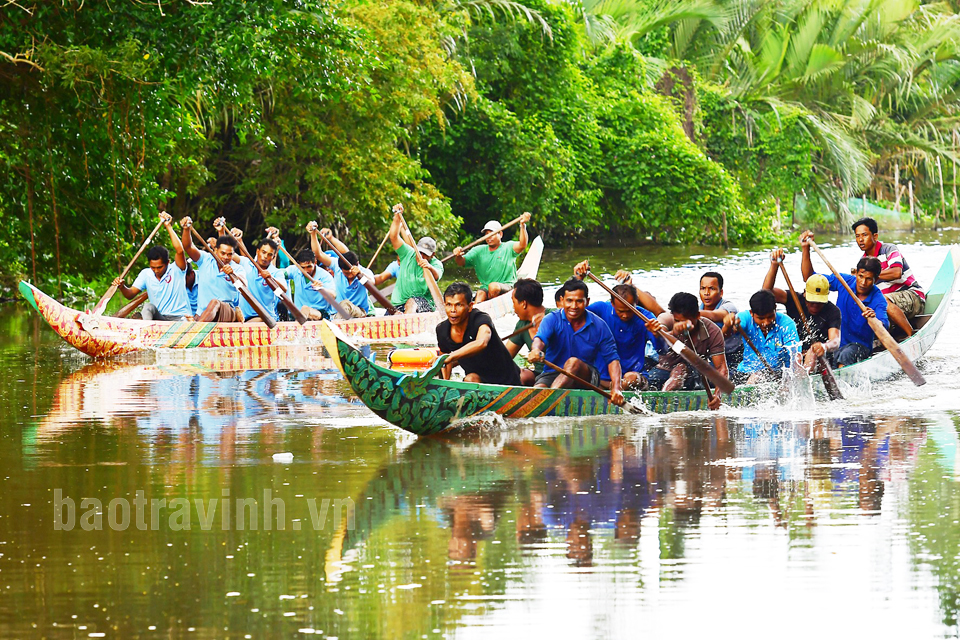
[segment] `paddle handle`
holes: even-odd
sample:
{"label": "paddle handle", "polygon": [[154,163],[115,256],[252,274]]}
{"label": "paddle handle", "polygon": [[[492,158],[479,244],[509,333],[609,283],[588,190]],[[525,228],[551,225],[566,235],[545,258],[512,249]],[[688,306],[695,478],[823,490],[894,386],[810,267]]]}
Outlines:
{"label": "paddle handle", "polygon": [[377,249],[367,266],[367,269],[370,269],[384,246],[389,237],[389,234],[386,234]]}
{"label": "paddle handle", "polygon": [[262,279],[267,283],[274,292],[279,292],[281,301],[298,323],[302,325],[309,321],[306,317],[294,303],[287,293],[281,288],[279,284],[268,271],[262,268],[250,254],[241,238],[237,238],[238,244],[243,255],[254,265]]}
{"label": "paddle handle", "polygon": [[[721,392],[729,394],[734,391],[734,384],[713,367],[702,359],[691,349],[679,341],[678,354],[712,382]],[[610,294],[630,309],[641,319],[645,322],[648,320],[636,307],[610,288],[591,272],[587,271],[586,275],[598,284]],[[658,335],[673,347],[677,344],[678,340],[662,329]]]}
{"label": "paddle handle", "polygon": [[533,323],[529,323],[517,329],[513,332],[507,336],[502,339],[507,340],[519,335],[527,331],[533,327]]}
{"label": "paddle handle", "polygon": [[[488,238],[509,228],[522,221],[526,213],[503,225],[499,231],[491,232],[475,240],[462,248],[464,252],[476,246],[485,242]],[[444,263],[454,257],[453,253],[440,260]]]}
{"label": "paddle handle", "polygon": [[148,299],[148,291],[144,291],[139,294],[131,301],[124,306],[116,313],[114,317],[121,318],[125,318],[139,306]]}
{"label": "paddle handle", "polygon": [[[126,277],[132,267],[160,229],[165,224],[162,219],[147,237],[138,250],[132,259],[123,270],[119,277],[122,279]],[[117,290],[117,286],[112,284],[110,286],[95,306],[91,315],[102,315],[107,305]]]}
{"label": "paddle handle", "polygon": [[301,272],[310,282],[320,286],[319,294],[330,304],[343,319],[348,319],[352,316],[337,302],[336,298],[325,289],[320,282],[308,274],[304,268],[296,261],[282,245],[278,245],[284,254]]}
{"label": "paddle handle", "polygon": [[[361,282],[367,290],[382,307],[386,310],[388,315],[393,315],[399,312],[392,304],[365,275],[361,274],[359,277]],[[349,262],[331,240],[321,234],[321,237],[343,262],[349,264]]]}
{"label": "paddle handle", "polygon": [[[563,375],[567,376],[576,382],[593,391],[601,395],[612,403],[612,394],[601,388],[565,370],[553,363],[544,359],[543,364]],[[642,413],[635,407],[625,401],[621,407],[632,413]]]}
{"label": "paddle handle", "polygon": [[[867,318],[869,325],[885,348],[890,352],[907,375],[916,386],[921,386],[927,382],[915,365],[906,355],[877,317]],[[813,240],[808,240],[809,244],[834,275],[836,279],[841,283],[851,297],[855,301],[862,311],[866,311],[867,307],[864,304],[823,254]]]}

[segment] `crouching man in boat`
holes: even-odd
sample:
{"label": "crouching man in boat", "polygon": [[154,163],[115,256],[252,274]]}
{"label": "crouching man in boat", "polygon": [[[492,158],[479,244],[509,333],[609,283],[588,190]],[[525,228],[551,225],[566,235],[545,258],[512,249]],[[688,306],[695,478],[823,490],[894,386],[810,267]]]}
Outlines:
{"label": "crouching man in boat", "polygon": [[879,241],[877,223],[874,219],[867,217],[854,222],[852,226],[858,246],[863,252],[863,257],[874,257],[880,261],[881,270],[875,284],[888,301],[887,311],[889,320],[903,330],[907,337],[913,336],[913,328],[908,321],[923,313],[925,306],[925,293],[913,274],[907,262],[896,245]]}
{"label": "crouching man in boat", "polygon": [[[680,292],[672,297],[668,304],[668,313],[661,314],[660,318],[648,320],[646,327],[654,336],[662,330],[666,330],[692,349],[697,355],[711,363],[718,372],[725,376],[729,377],[725,351],[724,337],[720,328],[701,314],[697,297],[690,293]],[[701,387],[699,377],[676,351],[668,350],[660,356],[657,367],[649,372],[649,383],[652,388],[665,391],[688,390]],[[714,394],[708,405],[710,409],[718,409],[720,405],[720,394]]]}
{"label": "crouching man in boat", "polygon": [[164,246],[152,246],[147,253],[149,268],[141,270],[131,287],[127,287],[121,278],[115,278],[113,283],[124,297],[129,300],[137,296],[145,289],[148,295],[148,303],[142,307],[141,316],[143,320],[173,321],[192,318],[189,297],[185,282],[187,266],[183,247],[172,226],[172,216],[162,211],[160,217],[170,236],[175,252],[175,263],[170,265],[169,252]]}
{"label": "crouching man in boat", "polygon": [[789,347],[799,345],[800,341],[795,322],[786,315],[776,311],[776,299],[773,292],[763,289],[752,295],[749,301],[750,310],[734,314],[729,314],[725,319],[723,332],[726,336],[742,330],[747,343],[742,360],[733,376],[733,380],[738,383],[754,384],[782,374],[783,368],[790,365],[790,354]]}
{"label": "crouching man in boat", "polygon": [[216,245],[213,251],[224,265],[222,269],[212,254],[200,251],[193,244],[191,236],[192,218],[184,217],[180,222],[182,230],[181,240],[185,254],[193,260],[197,267],[199,284],[197,306],[197,310],[201,311],[197,321],[206,322],[243,322],[243,317],[239,305],[239,291],[228,277],[234,273],[233,258],[238,246],[235,238],[229,235],[221,235],[216,240]]}
{"label": "crouching man in boat", "polygon": [[[532,348],[532,344],[546,311],[543,305],[543,289],[541,284],[535,280],[525,278],[517,280],[511,293],[514,311],[518,318],[514,331],[518,331],[525,326],[529,328],[519,333],[511,336],[503,342],[512,357],[516,356],[523,347]],[[521,385],[526,386],[533,386],[536,378],[543,370],[543,363],[537,363],[532,370],[524,368],[520,370]]]}
{"label": "crouching man in boat", "polygon": [[531,213],[525,212],[521,217],[519,234],[516,241],[502,241],[502,226],[496,219],[486,223],[482,230],[482,235],[491,234],[486,241],[486,246],[479,245],[465,253],[462,247],[456,247],[453,252],[454,260],[460,267],[468,266],[474,269],[480,284],[476,297],[476,302],[481,302],[489,298],[493,298],[510,291],[517,279],[516,257],[527,249],[528,235],[526,224],[530,219]]}
{"label": "crouching man in boat", "polygon": [[[806,280],[805,290],[797,295],[802,309],[797,308],[793,298],[787,291],[774,287],[784,256],[783,250],[778,248],[772,251],[770,257],[770,265],[761,288],[772,291],[778,304],[785,304],[786,314],[794,321],[803,344],[803,363],[808,372],[813,372],[816,359],[826,353],[833,353],[839,348],[841,331],[841,313],[838,307],[828,300],[830,288],[826,277],[815,275]],[[807,324],[803,323],[803,316],[807,317]]]}
{"label": "crouching man in boat", "polygon": [[415,249],[409,246],[400,236],[402,212],[396,211],[388,235],[392,245],[399,258],[399,269],[397,275],[397,282],[390,301],[397,309],[407,313],[434,312],[434,303],[424,276],[423,269],[429,269],[437,282],[441,279],[444,271],[443,265],[435,256],[437,246],[435,240],[427,236],[420,238]]}
{"label": "crouching man in boat", "polygon": [[[589,298],[587,284],[576,279],[570,279],[563,286],[562,310],[544,316],[527,358],[530,363],[547,362],[558,363],[564,370],[599,387],[610,388],[611,402],[619,406],[623,405],[621,366],[613,334],[600,317],[587,309]],[[537,377],[534,386],[544,388],[583,388],[572,378],[548,368]]]}
{"label": "crouching man in boat", "polygon": [[[608,327],[614,337],[623,375],[622,388],[634,390],[645,390],[648,386],[646,359],[646,345],[651,342],[656,349],[657,342],[647,328],[644,321],[626,305],[614,297],[609,301],[603,300],[591,303],[586,308],[601,318]],[[613,287],[614,292],[628,301],[635,308],[647,312],[644,316],[647,320],[652,318],[649,308],[641,302],[639,292],[633,284],[622,283]],[[581,281],[590,268],[588,261],[583,261],[575,266],[574,276]]]}
{"label": "crouching man in boat", "polygon": [[366,277],[372,282],[376,277],[370,270],[360,266],[358,256],[343,243],[335,237],[329,228],[320,229],[319,233],[327,242],[336,247],[348,262],[344,262],[334,251],[323,252],[319,241],[316,222],[312,221],[306,226],[311,238],[311,247],[319,263],[332,270],[337,300],[346,311],[354,318],[366,317],[370,311],[370,302],[366,287],[361,281],[361,277]]}
{"label": "crouching man in boat", "polygon": [[[296,256],[297,265],[290,265],[281,272],[293,283],[294,291],[294,303],[309,320],[317,320],[328,319],[336,315],[336,311],[319,291],[325,289],[333,294],[335,287],[332,276],[324,269],[319,269],[313,249],[303,249],[298,252]],[[312,282],[307,276],[312,279],[317,282]]]}
{"label": "crouching man in boat", "polygon": [[[837,305],[841,313],[840,345],[834,356],[834,364],[838,367],[847,366],[868,358],[872,354],[874,333],[868,322],[868,318],[876,317],[885,327],[889,327],[887,300],[875,283],[881,274],[881,263],[876,257],[862,257],[856,265],[856,275],[840,274],[867,309],[861,312],[860,308],[843,287],[835,276],[831,274],[825,276],[831,291],[840,291],[837,300]],[[809,231],[804,231],[800,237],[802,249],[801,260],[801,270],[805,279],[811,279],[815,275],[811,261],[809,241],[815,236]]]}
{"label": "crouching man in boat", "polygon": [[465,373],[464,382],[520,386],[520,370],[503,344],[489,315],[474,308],[473,294],[469,286],[461,282],[455,282],[447,287],[444,293],[444,302],[447,319],[437,325],[436,332],[440,352],[448,355],[443,368],[443,377],[449,380],[452,367],[460,365]]}

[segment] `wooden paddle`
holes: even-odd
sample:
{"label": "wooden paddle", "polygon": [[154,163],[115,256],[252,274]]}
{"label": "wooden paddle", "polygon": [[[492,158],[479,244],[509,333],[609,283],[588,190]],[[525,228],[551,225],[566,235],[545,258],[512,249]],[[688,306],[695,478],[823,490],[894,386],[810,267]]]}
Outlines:
{"label": "wooden paddle", "polygon": [[[662,329],[658,334],[671,345],[671,349],[712,382],[717,389],[724,393],[731,394],[734,389],[733,383],[708,363],[702,359],[691,349]],[[586,275],[598,284],[615,298],[632,310],[637,316],[645,322],[648,320],[639,310],[605,284],[591,272],[587,270]]]}
{"label": "wooden paddle", "polygon": [[[526,213],[518,217],[502,226],[500,230],[491,232],[472,242],[462,248],[464,252],[480,244],[485,242],[488,238],[509,228],[520,222]],[[440,260],[442,264],[454,257],[452,253]]]}
{"label": "wooden paddle", "polygon": [[[165,224],[162,219],[147,237],[136,253],[133,258],[119,276],[122,279],[126,277],[130,270],[142,253],[150,243],[160,228]],[[110,286],[92,310],[91,315],[102,315],[107,305],[117,290],[117,286],[112,284]]]}
{"label": "wooden paddle", "polygon": [[517,329],[506,337],[502,338],[502,340],[507,340],[519,335],[523,333],[533,327],[533,323],[529,323]]}
{"label": "wooden paddle", "polygon": [[[227,275],[228,279],[236,284],[238,291],[263,321],[267,327],[272,329],[277,323],[249,291],[246,283],[240,274],[234,271],[233,275]],[[191,224],[190,230],[193,235],[200,245],[206,247],[206,242]],[[215,252],[211,251],[210,253],[221,269],[225,266]]]}
{"label": "wooden paddle", "polygon": [[[701,373],[700,375],[708,401],[709,402],[713,402],[714,395],[708,381],[706,377]],[[692,347],[694,343],[690,335],[689,330],[685,330],[684,333],[694,353],[697,353],[695,348]],[[697,354],[697,355],[699,359],[699,354]]]}
{"label": "wooden paddle", "polygon": [[377,249],[367,266],[367,269],[370,269],[389,237],[389,234],[386,234]]}
{"label": "wooden paddle", "polygon": [[280,249],[292,264],[295,264],[301,272],[310,282],[320,286],[319,292],[324,299],[331,305],[342,319],[350,319],[351,315],[338,303],[334,295],[324,288],[320,282],[307,273],[305,269],[296,261],[282,245],[278,245]]}
{"label": "wooden paddle", "polygon": [[[839,400],[843,398],[836,379],[824,354],[817,357],[817,361],[820,366],[822,379],[827,393],[831,400]],[[812,334],[813,327],[812,323],[804,311],[798,295],[795,290],[790,279],[783,261],[779,260],[779,267],[783,275],[795,305],[808,332]]]}
{"label": "wooden paddle", "polygon": [[[425,281],[433,299],[437,310],[444,309],[444,302],[443,297],[436,280],[431,270],[426,268],[421,267],[423,271]],[[403,216],[403,207],[400,203],[393,207],[399,214],[401,225],[400,234],[415,251],[419,251],[407,224]]]}
{"label": "wooden paddle", "polygon": [[752,342],[752,341],[741,326],[737,326],[736,329],[743,339],[759,358],[761,362],[770,374],[775,377],[777,373],[769,364]]}
{"label": "wooden paddle", "polygon": [[236,238],[241,252],[257,269],[261,277],[280,298],[284,305],[299,324],[304,325],[308,320],[299,308],[295,304],[288,294],[281,288],[279,284],[268,271],[260,267],[252,255],[251,256],[241,238]]}
{"label": "wooden paddle", "polygon": [[[903,370],[916,386],[920,386],[926,383],[925,379],[913,363],[906,355],[895,340],[889,333],[880,320],[875,317],[866,318],[869,325],[885,348],[891,353]],[[838,272],[826,258],[813,240],[808,240],[809,244],[835,276],[863,312],[868,309]]]}
{"label": "wooden paddle", "polygon": [[[551,362],[544,359],[543,364],[552,369],[568,377],[587,388],[605,397],[607,400],[612,402],[612,394],[601,388],[565,370]],[[646,413],[626,400],[621,407],[630,413],[639,414]]]}
{"label": "wooden paddle", "polygon": [[114,316],[118,318],[125,318],[144,302],[148,299],[148,291],[144,291],[139,294],[131,301],[120,309]]}
{"label": "wooden paddle", "polygon": [[[380,305],[386,310],[388,315],[398,314],[398,311],[386,297],[381,293],[369,278],[361,273],[358,277],[361,283]],[[329,238],[319,234],[322,239],[326,241],[327,244],[343,262],[349,264],[349,262]]]}

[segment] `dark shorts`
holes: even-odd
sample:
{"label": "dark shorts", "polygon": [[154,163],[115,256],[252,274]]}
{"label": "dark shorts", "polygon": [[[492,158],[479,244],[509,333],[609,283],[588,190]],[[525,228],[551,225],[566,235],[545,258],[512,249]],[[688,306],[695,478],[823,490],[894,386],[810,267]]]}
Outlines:
{"label": "dark shorts", "polygon": [[[551,369],[545,368],[535,379],[534,385],[544,385],[548,387],[550,386],[560,373]],[[586,380],[595,386],[600,386],[600,371],[592,365],[587,364],[590,374]]]}
{"label": "dark shorts", "polygon": [[[432,300],[419,296],[413,296],[407,300],[414,300],[416,307],[415,313],[428,313],[436,310]],[[402,303],[393,305],[398,309],[399,312],[403,313],[407,301]]]}

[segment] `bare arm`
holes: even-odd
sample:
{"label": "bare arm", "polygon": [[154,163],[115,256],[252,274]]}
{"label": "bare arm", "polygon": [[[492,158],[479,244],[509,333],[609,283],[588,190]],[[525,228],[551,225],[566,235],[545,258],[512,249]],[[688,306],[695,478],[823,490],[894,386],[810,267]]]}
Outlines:
{"label": "bare arm", "polygon": [[453,251],[453,256],[454,261],[458,266],[463,267],[466,265],[465,259],[465,255],[462,247],[457,246]]}
{"label": "bare arm", "polygon": [[310,236],[310,240],[311,248],[318,262],[325,266],[329,267],[333,262],[333,258],[322,251],[322,250],[317,233],[317,224],[314,220],[307,224],[306,230]]}
{"label": "bare arm", "polygon": [[522,345],[517,344],[508,339],[503,341],[503,343],[511,357],[514,357],[518,354],[522,347]]}
{"label": "bare arm", "polygon": [[482,325],[478,331],[476,339],[452,352],[448,355],[447,364],[452,367],[459,363],[460,359],[478,354],[486,348],[490,341],[492,334],[490,327],[486,325]]}
{"label": "bare arm", "polygon": [[804,231],[800,237],[800,241],[802,249],[801,256],[801,268],[802,276],[804,281],[808,280],[815,272],[812,266],[810,254],[810,246],[807,241],[814,239],[814,234],[810,231]]}
{"label": "bare arm", "polygon": [[334,236],[333,231],[325,227],[320,233],[326,240],[342,254],[346,254],[350,249],[342,242]]}
{"label": "bare arm", "polygon": [[200,260],[201,256],[200,252],[193,244],[190,230],[192,226],[192,219],[189,217],[183,217],[180,222],[182,230],[181,237],[181,241],[183,249],[186,255],[196,262]]}
{"label": "bare arm", "polygon": [[722,353],[717,355],[711,356],[711,360],[716,370],[724,376],[729,378],[728,368],[725,355],[726,354]]}
{"label": "bare arm", "polygon": [[117,277],[113,282],[117,289],[128,301],[140,293],[140,289],[133,287],[127,287],[121,278]]}
{"label": "bare arm", "polygon": [[182,270],[186,270],[186,261],[184,253],[184,248],[172,225],[172,216],[162,211],[160,216],[164,223],[170,237],[175,253],[175,264]]}
{"label": "bare arm", "polygon": [[379,287],[382,283],[387,281],[394,277],[389,271],[385,271],[381,273],[374,276],[374,285]]}
{"label": "bare arm", "polygon": [[526,224],[530,218],[530,213],[526,211],[523,215],[523,219],[520,223],[520,229],[517,240],[513,248],[515,253],[519,254],[526,250],[528,243],[528,234]]}
{"label": "bare arm", "polygon": [[636,288],[638,297],[638,304],[642,307],[659,316],[665,311],[653,295],[645,291]]}
{"label": "bare arm", "polygon": [[892,281],[900,279],[902,276],[903,271],[902,267],[899,266],[895,267],[890,267],[881,271],[878,279],[884,281]]}
{"label": "bare arm", "polygon": [[388,234],[391,244],[395,250],[405,243],[403,241],[400,237],[400,228],[401,224],[400,219],[400,212],[395,212]]}

